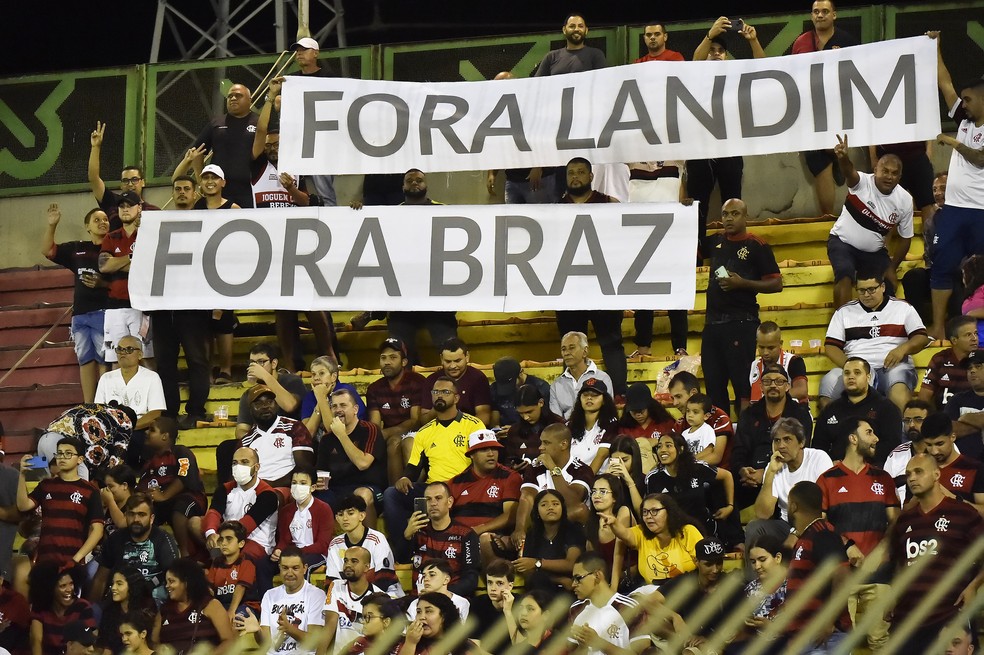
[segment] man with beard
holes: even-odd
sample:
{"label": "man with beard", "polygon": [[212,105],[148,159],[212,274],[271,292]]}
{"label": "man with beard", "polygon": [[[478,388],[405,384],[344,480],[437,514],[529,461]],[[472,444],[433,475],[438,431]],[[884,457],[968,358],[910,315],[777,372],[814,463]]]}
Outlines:
{"label": "man with beard", "polygon": [[749,374],[749,380],[751,388],[751,402],[756,402],[762,398],[764,393],[761,381],[764,367],[771,365],[779,365],[786,371],[790,380],[789,394],[799,402],[809,404],[807,373],[805,362],[801,356],[784,350],[781,329],[775,321],[765,321],[756,328],[756,349],[759,356],[753,361]]}
{"label": "man with beard", "polygon": [[954,447],[955,437],[953,431],[953,424],[949,417],[940,412],[929,416],[923,423],[921,432],[926,454],[934,458],[940,471],[940,484],[958,498],[973,504],[984,515],[984,467],[979,461],[964,454]]}
{"label": "man with beard", "polygon": [[418,427],[420,419],[420,408],[426,378],[409,367],[406,344],[398,338],[390,337],[383,341],[379,348],[381,378],[369,384],[366,393],[366,405],[369,411],[369,420],[379,428],[386,443],[388,479],[390,485],[395,484],[401,475],[412,448],[413,431]]}
{"label": "man with beard", "polygon": [[334,622],[335,627],[333,642],[329,641],[327,652],[332,652],[332,647],[338,647],[350,643],[363,635],[363,602],[369,595],[386,592],[369,582],[368,574],[371,569],[371,555],[365,548],[354,546],[345,551],[342,562],[341,581],[329,578],[324,582],[327,598],[324,608],[327,631]]}
{"label": "man with beard", "polygon": [[901,416],[898,408],[890,401],[869,385],[871,368],[867,361],[859,357],[848,357],[843,365],[843,381],[844,391],[841,396],[828,404],[820,414],[816,422],[812,443],[813,448],[826,451],[833,459],[842,459],[848,440],[844,428],[849,418],[861,418],[869,422],[879,438],[873,463],[882,465],[890,452],[901,442]]}
{"label": "man with beard", "polygon": [[127,525],[127,530],[117,530],[106,539],[98,559],[99,567],[94,577],[90,596],[93,601],[101,600],[111,573],[123,565],[130,565],[138,569],[153,587],[153,596],[159,603],[167,599],[164,571],[179,557],[178,545],[172,535],[156,525],[153,501],[149,495],[141,492],[136,492],[131,495],[124,508]]}
{"label": "man with beard", "polygon": [[403,531],[403,537],[412,543],[412,561],[415,580],[424,572],[423,563],[426,558],[437,556],[443,558],[450,566],[450,580],[447,584],[448,590],[468,598],[474,596],[477,587],[480,568],[479,538],[477,534],[467,525],[450,517],[454,500],[447,483],[437,481],[427,485],[424,491],[426,512],[414,511]]}
{"label": "man with beard", "polygon": [[[318,491],[316,495],[334,509],[341,499],[353,494],[363,499],[367,507],[366,526],[375,525],[377,516],[376,505],[387,485],[386,464],[386,445],[374,423],[358,419],[358,405],[354,394],[348,389],[340,389],[331,393],[329,404],[333,417],[318,447],[317,467],[319,472],[326,471],[330,474],[326,488]],[[319,485],[323,478],[319,474]]]}
{"label": "man with beard", "polygon": [[569,161],[566,167],[566,192],[560,200],[559,203],[618,203],[619,200],[600,192],[592,190],[592,184],[594,177],[591,161],[581,157],[575,157]]}
{"label": "man with beard", "polygon": [[913,455],[925,453],[925,444],[922,440],[921,430],[923,423],[932,411],[931,404],[919,399],[912,399],[905,407],[902,415],[903,437],[905,441],[888,455],[883,469],[893,478],[899,500],[904,501],[906,497],[906,485],[905,476],[906,466]]}
{"label": "man with beard", "polygon": [[562,30],[566,43],[564,48],[550,51],[543,59],[534,73],[535,77],[558,75],[599,69],[609,66],[605,56],[601,50],[586,45],[585,40],[589,31],[584,18],[579,15],[572,15],[567,18]]}
{"label": "man with beard", "polygon": [[262,384],[258,384],[249,390],[248,395],[249,405],[253,423],[251,430],[239,441],[239,446],[251,448],[257,452],[261,460],[260,478],[274,487],[289,487],[293,469],[298,465],[313,466],[315,462],[313,441],[309,432],[302,421],[281,415],[274,391]]}
{"label": "man with beard", "polygon": [[[823,494],[823,508],[827,519],[834,527],[843,540],[852,566],[858,567],[884,538],[890,525],[897,519],[900,509],[899,499],[892,491],[893,481],[885,471],[871,464],[878,438],[868,422],[854,417],[847,422],[848,445],[843,459],[821,475],[817,482]],[[881,595],[890,593],[891,567],[882,566],[868,579],[854,590],[848,600],[848,608],[853,624],[857,625],[875,599]],[[888,640],[889,624],[882,617],[867,629],[867,643],[872,652],[880,650]]]}
{"label": "man with beard", "polygon": [[808,443],[813,429],[813,423],[808,406],[798,402],[791,396],[788,375],[781,365],[773,364],[764,366],[760,380],[764,395],[763,400],[751,404],[740,416],[734,448],[731,454],[731,470],[736,471],[740,484],[735,494],[740,509],[753,503],[771,456],[772,450],[771,428],[777,420],[784,417],[796,419],[804,427]]}
{"label": "man with beard", "polygon": [[398,562],[410,562],[409,541],[402,536],[414,507],[414,499],[423,496],[426,484],[420,481],[422,474],[427,484],[450,479],[468,467],[471,462],[466,453],[469,435],[486,427],[480,420],[458,409],[459,394],[455,382],[446,376],[436,380],[431,391],[436,417],[416,432],[407,466],[395,485],[386,489],[383,494],[384,516],[390,541]]}
{"label": "man with beard", "polygon": [[492,412],[491,407],[491,394],[488,380],[484,373],[470,365],[470,358],[467,344],[456,338],[451,338],[440,345],[440,356],[442,368],[427,378],[421,397],[421,422],[426,423],[434,418],[433,396],[429,392],[435,382],[442,377],[447,377],[454,381],[459,395],[458,406],[461,411],[476,417],[486,426],[491,425]]}
{"label": "man with beard", "polygon": [[250,170],[251,154],[258,117],[251,110],[250,90],[243,84],[233,84],[229,89],[226,96],[227,113],[211,121],[194,141],[198,144],[195,170],[201,170],[201,158],[210,150],[214,152],[210,163],[221,168],[227,174],[223,177],[227,182],[225,192],[233,202],[242,207],[253,208],[253,203],[250,182]]}
{"label": "man with beard", "polygon": [[730,380],[735,395],[735,409],[739,413],[743,403],[747,404],[751,394],[748,373],[755,357],[756,331],[759,321],[758,293],[779,293],[783,288],[783,279],[771,248],[763,239],[746,231],[747,217],[746,202],[733,198],[726,201],[721,208],[723,232],[708,238],[708,251],[703,255],[711,258],[710,276],[707,291],[707,315],[701,339],[701,351],[706,390],[714,405],[728,412],[730,407],[728,384]]}
{"label": "man with beard", "polygon": [[967,382],[970,388],[952,396],[945,409],[946,414],[952,419],[955,434],[963,451],[970,456],[980,459],[982,455],[982,430],[984,430],[984,350],[973,350],[960,363],[960,370],[966,370]]}

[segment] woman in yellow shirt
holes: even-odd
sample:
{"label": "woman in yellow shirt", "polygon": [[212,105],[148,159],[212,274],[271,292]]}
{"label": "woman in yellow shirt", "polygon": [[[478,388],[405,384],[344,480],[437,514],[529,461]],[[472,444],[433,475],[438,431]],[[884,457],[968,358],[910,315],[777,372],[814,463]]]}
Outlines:
{"label": "woman in yellow shirt", "polygon": [[638,551],[638,571],[647,584],[658,585],[661,581],[696,569],[696,543],[703,538],[693,520],[684,513],[674,499],[666,494],[649,494],[643,498],[641,506],[641,524],[628,528],[604,516],[599,517],[627,547]]}

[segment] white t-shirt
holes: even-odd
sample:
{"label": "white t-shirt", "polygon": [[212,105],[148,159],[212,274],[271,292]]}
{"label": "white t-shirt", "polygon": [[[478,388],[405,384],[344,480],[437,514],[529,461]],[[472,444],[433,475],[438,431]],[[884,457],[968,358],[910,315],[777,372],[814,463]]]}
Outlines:
{"label": "white t-shirt", "polygon": [[[624,595],[615,593],[604,606],[598,607],[589,600],[578,601],[571,607],[571,612],[574,616],[572,624],[576,626],[586,625],[591,628],[603,639],[614,645],[624,649],[629,649],[632,641],[649,640],[649,636],[642,634],[633,635],[630,627],[619,610],[629,612],[638,604],[635,600]],[[587,651],[588,655],[603,655],[603,651],[592,649]]]}
{"label": "white t-shirt", "polygon": [[845,243],[865,252],[875,252],[885,247],[885,236],[897,226],[900,237],[910,238],[913,236],[913,200],[911,194],[898,184],[887,196],[876,187],[873,173],[859,173],[859,181],[856,186],[850,187],[841,213],[830,233]]}
{"label": "white t-shirt", "polygon": [[[392,550],[385,536],[380,532],[368,527],[361,543],[347,543],[345,534],[338,535],[331,540],[326,558],[326,577],[337,579],[341,579],[341,571],[343,567],[343,559],[345,551],[350,547],[359,546],[370,552],[370,562],[373,572],[390,571],[395,577],[394,558]],[[397,583],[383,590],[395,599],[405,595],[401,586]],[[371,581],[374,576],[370,576]]]}
{"label": "white t-shirt", "polygon": [[816,482],[820,475],[832,467],[833,463],[829,455],[824,451],[817,449],[803,448],[803,462],[795,472],[791,472],[786,464],[773,479],[772,493],[778,500],[782,520],[788,522],[788,496],[790,491],[795,484],[804,481]]}
{"label": "white t-shirt", "polygon": [[685,440],[691,453],[696,456],[709,446],[716,446],[716,442],[717,436],[712,426],[705,422],[695,430],[689,427],[683,434]]}
{"label": "white t-shirt", "polygon": [[313,543],[314,536],[313,531],[313,520],[311,514],[310,509],[313,504],[313,499],[309,499],[307,507],[303,508],[298,507],[290,523],[289,528],[294,545],[301,549],[314,544]]}
{"label": "white t-shirt", "polygon": [[341,648],[363,635],[363,625],[362,620],[363,600],[371,594],[384,592],[379,588],[370,583],[365,593],[357,595],[350,590],[348,580],[330,580],[326,581],[328,591],[324,611],[336,614],[338,618],[334,648],[337,653]]}
{"label": "white t-shirt", "polygon": [[266,592],[262,598],[260,624],[269,628],[273,643],[267,652],[272,655],[315,655],[315,650],[299,650],[297,641],[288,636],[277,649],[276,645],[280,639],[278,624],[280,612],[286,611],[293,624],[303,631],[307,631],[310,626],[324,626],[323,612],[326,601],[326,593],[305,581],[300,589],[295,594],[289,594],[282,584]]}
{"label": "white t-shirt", "polygon": [[[948,170],[945,204],[950,206],[977,209],[984,208],[984,170],[975,166],[954,149],[952,152]],[[958,124],[955,139],[970,148],[980,151],[984,148],[984,126],[976,126],[974,121],[964,118]],[[949,112],[949,116],[954,117],[961,112],[962,102],[959,98]]]}
{"label": "white t-shirt", "polygon": [[[470,609],[470,600],[451,592],[451,599],[458,610],[462,621],[467,619]],[[414,599],[408,608],[406,614],[408,620],[412,621],[416,619],[418,599]]]}
{"label": "white t-shirt", "polygon": [[139,366],[136,373],[128,382],[124,381],[121,370],[117,368],[102,375],[98,382],[94,402],[102,404],[107,404],[114,400],[120,404],[132,408],[139,418],[151,411],[167,409],[161,379],[155,371]]}
{"label": "white t-shirt", "polygon": [[585,431],[584,435],[579,439],[572,439],[571,444],[571,458],[578,460],[590,467],[600,448],[610,449],[610,438],[606,435],[605,430],[601,429],[597,421],[593,427]]}

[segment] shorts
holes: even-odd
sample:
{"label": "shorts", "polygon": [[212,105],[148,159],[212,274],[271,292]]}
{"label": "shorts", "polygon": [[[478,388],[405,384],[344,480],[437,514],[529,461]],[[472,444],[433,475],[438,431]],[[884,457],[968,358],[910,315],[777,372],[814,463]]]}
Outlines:
{"label": "shorts", "polygon": [[[143,358],[149,359],[154,357],[149,317],[139,310],[130,308],[105,309],[104,328],[105,362],[117,362],[118,360],[114,349],[119,340],[126,336],[133,336],[141,340],[143,347]],[[147,319],[146,338],[140,335],[141,327]]]}
{"label": "shorts", "polygon": [[827,252],[834,274],[835,283],[841,279],[848,278],[854,283],[858,270],[875,271],[884,274],[891,266],[892,262],[886,247],[874,252],[862,251],[846,243],[836,236],[832,235],[827,240]]}
{"label": "shorts", "polygon": [[233,334],[238,325],[238,321],[233,310],[219,310],[221,313],[218,319],[214,318],[214,312],[211,319],[209,328],[212,335],[221,334]]}
{"label": "shorts", "polygon": [[836,157],[831,150],[804,151],[804,159],[811,174],[815,177],[823,171],[829,166],[838,166]]}
{"label": "shorts", "polygon": [[204,516],[207,508],[205,498],[203,494],[191,492],[183,492],[168,501],[154,503],[156,524],[169,523],[173,514],[178,513],[187,518]]}
{"label": "shorts", "polygon": [[[871,385],[887,397],[892,386],[899,383],[905,384],[910,390],[914,390],[917,378],[912,358],[908,358],[890,369],[882,367],[872,367],[872,377]],[[834,368],[824,375],[820,383],[819,396],[836,399],[844,392],[843,377],[843,368]]]}
{"label": "shorts", "polygon": [[665,177],[652,180],[636,179],[629,179],[629,185],[628,198],[629,202],[666,202],[677,203],[680,199],[680,193],[681,181],[679,177]]}
{"label": "shorts", "polygon": [[71,323],[70,334],[74,344],[75,351],[79,364],[83,365],[93,362],[100,364],[105,364],[105,310],[97,310],[73,316]]}

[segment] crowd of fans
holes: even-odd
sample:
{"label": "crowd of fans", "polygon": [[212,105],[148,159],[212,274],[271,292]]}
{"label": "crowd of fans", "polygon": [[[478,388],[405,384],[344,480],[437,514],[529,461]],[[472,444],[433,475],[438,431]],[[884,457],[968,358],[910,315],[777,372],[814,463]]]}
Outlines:
{"label": "crowd of fans", "polygon": [[[467,617],[475,619],[453,653],[503,652],[516,644],[531,653],[559,635],[577,653],[663,652],[666,641],[685,633],[688,652],[699,653],[733,610],[755,605],[727,638],[727,653],[739,653],[774,621],[785,620],[769,651],[782,654],[819,608],[871,557],[877,564],[805,652],[830,653],[864,618],[867,647],[877,653],[918,603],[983,535],[984,331],[984,79],[955,87],[940,56],[939,87],[959,130],[937,140],[954,148],[948,172],[934,175],[923,143],[872,148],[871,174],[856,170],[844,136],[830,151],[805,153],[824,214],[832,211],[835,179],[848,184],[848,197],[828,240],[836,307],[823,347],[830,362],[813,419],[804,359],[785,349],[779,324],[759,317],[758,295],[782,291],[782,274],[768,242],[748,231],[739,158],[595,166],[579,156],[564,167],[504,171],[506,203],[700,201],[699,261],[711,264],[701,352],[706,395],[693,372],[679,371],[668,386],[675,417],[642,382],[628,386],[620,311],[557,312],[563,371],[551,384],[525,371],[516,356],[497,360],[492,383],[471,363],[453,312],[360,314],[355,325],[386,317],[390,335],[379,344],[380,373],[363,395],[341,379],[330,314],[307,312],[319,349],[305,386],[296,312],[277,312],[277,342],[256,343],[244,365],[250,385],[239,402],[234,437],[216,445],[218,487],[208,500],[194,451],[181,443],[180,434],[204,420],[210,385],[233,381],[233,311],[140,311],[129,307],[127,275],[142,212],[158,209],[143,201],[143,169],[126,165],[116,194],[99,177],[104,124],[92,131],[88,176],[99,206],[84,217],[90,241],[55,243],[60,210],[51,205],[41,252],[77,273],[72,331],[87,405],[40,440],[38,456],[24,456],[20,477],[0,476],[0,520],[11,525],[30,515],[23,555],[0,550],[0,651],[23,654],[185,652],[198,643],[225,648],[247,633],[268,653],[362,653],[402,625],[392,653],[428,654]],[[174,173],[170,206],[178,211],[335,204],[331,175],[298,178],[277,169],[280,78],[271,81],[261,112],[252,112],[250,90],[237,83],[227,93],[227,112],[205,128]],[[923,653],[943,633],[953,653],[972,653],[975,629],[951,623],[984,582],[979,563],[959,574],[905,642],[904,652]],[[585,19],[573,14],[562,28],[567,45],[544,58],[535,76],[574,73],[606,66],[602,52],[588,46]],[[367,176],[362,204],[433,204],[422,170],[401,176]],[[856,45],[857,39],[837,28],[834,2],[815,0],[812,29],[795,41],[794,54]],[[922,211],[928,273],[900,281],[925,307],[895,299],[898,267],[909,249],[915,205]],[[753,25],[723,17],[713,23],[693,59],[724,60],[730,31],[749,42],[755,57],[765,56]],[[900,573],[924,554],[932,559],[882,617],[867,616]],[[646,25],[642,63],[684,59],[668,48],[666,24]],[[440,369],[426,377],[416,372],[415,332],[426,326],[439,349]],[[299,75],[325,75],[314,39],[294,43]],[[933,357],[917,394],[913,356],[944,335],[952,345]],[[715,183],[722,188],[722,232],[706,236],[707,200]],[[654,316],[636,311],[636,355],[650,355]],[[686,355],[686,313],[672,312],[673,349]],[[829,559],[839,572],[818,591],[803,585]],[[184,351],[189,398],[180,412],[178,357]],[[594,325],[606,371],[589,357],[588,322]],[[968,299],[946,322],[953,289]],[[506,629],[500,640],[486,631],[502,621]],[[488,192],[494,193],[498,172],[488,171]]]}

